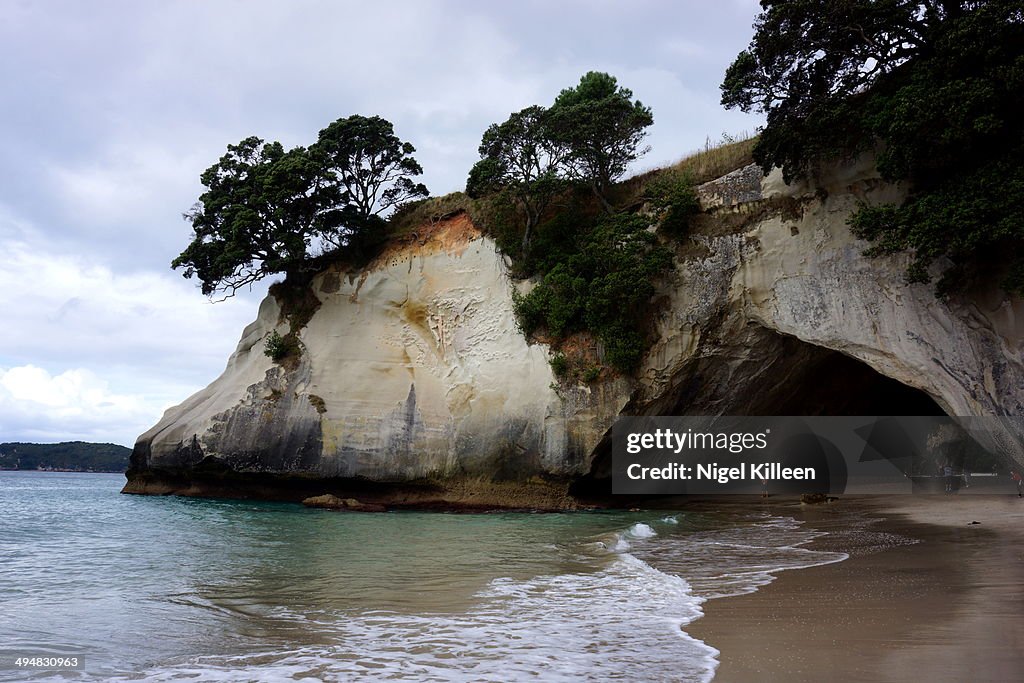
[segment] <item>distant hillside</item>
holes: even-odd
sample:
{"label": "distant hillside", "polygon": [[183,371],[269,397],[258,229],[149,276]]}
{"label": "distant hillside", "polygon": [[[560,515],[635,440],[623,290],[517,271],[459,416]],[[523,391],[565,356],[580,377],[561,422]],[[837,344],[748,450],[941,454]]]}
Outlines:
{"label": "distant hillside", "polygon": [[104,444],[75,441],[51,444],[15,443],[0,443],[0,469],[15,470],[48,470],[110,472],[123,472],[127,469],[131,449],[118,445],[106,443]]}

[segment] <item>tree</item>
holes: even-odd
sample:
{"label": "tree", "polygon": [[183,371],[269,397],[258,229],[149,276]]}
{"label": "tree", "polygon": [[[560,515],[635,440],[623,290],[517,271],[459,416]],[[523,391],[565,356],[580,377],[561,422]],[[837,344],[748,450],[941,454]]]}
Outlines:
{"label": "tree", "polygon": [[652,111],[638,100],[632,101],[633,93],[628,89],[618,86],[615,77],[602,72],[587,72],[576,87],[562,90],[549,111],[548,126],[551,139],[568,150],[564,165],[570,177],[588,183],[607,211],[612,210],[607,195],[613,181],[625,173],[630,163],[649,151],[649,147],[640,148],[640,144],[653,120]]}
{"label": "tree", "polygon": [[410,143],[401,141],[394,133],[393,124],[378,116],[369,117],[355,115],[335,121],[321,131],[311,151],[322,162],[337,184],[343,205],[337,230],[323,236],[338,247],[353,239],[365,238],[374,226],[380,228],[383,223],[382,218],[403,202],[427,196],[429,190],[421,183],[414,183],[413,178],[422,174],[422,168],[412,155],[416,150]]}
{"label": "tree", "polygon": [[336,121],[320,132],[319,141],[309,148],[297,147],[286,152],[279,142],[266,143],[255,136],[229,146],[226,154],[200,176],[206,190],[185,217],[192,223],[194,236],[187,248],[172,263],[172,269],[183,268],[185,278],[198,277],[204,294],[226,293],[229,297],[239,289],[273,273],[292,272],[305,266],[312,245],[318,242],[332,245],[337,249],[359,249],[384,233],[382,215],[406,200],[427,195],[426,187],[411,180],[423,170],[411,155],[415,148],[395,137],[392,124],[379,117],[353,116]]}
{"label": "tree", "polygon": [[523,253],[527,251],[533,231],[539,223],[545,210],[560,187],[559,166],[565,158],[566,150],[549,136],[547,128],[547,112],[542,106],[532,106],[512,114],[504,123],[491,125],[485,132],[478,150],[482,159],[470,170],[466,188],[467,195],[475,198],[497,190],[510,190],[526,217],[522,246]]}
{"label": "tree", "polygon": [[250,137],[227,147],[227,153],[200,176],[206,189],[195,206],[184,217],[192,223],[194,234],[192,242],[172,263],[172,269],[183,268],[185,278],[198,277],[204,295],[225,293],[229,296],[269,274],[288,271],[303,262],[311,239],[334,230],[338,200],[337,189],[321,165],[301,146],[286,152],[279,142],[266,143],[258,137]]}
{"label": "tree", "polygon": [[807,173],[813,164],[876,149],[879,173],[889,181],[905,180],[912,192],[901,206],[865,207],[851,220],[856,234],[876,241],[869,255],[911,249],[915,255],[907,279],[928,282],[930,264],[941,257],[947,264],[938,286],[941,294],[966,285],[973,275],[998,268],[979,267],[980,261],[1007,267],[1003,284],[1015,290],[1024,285],[1024,201],[1019,193],[1024,181],[1020,162],[1024,148],[1024,10],[1018,0],[763,0],[751,45],[730,65],[721,88],[723,105],[766,113],[767,123],[753,154],[765,170],[780,165],[787,181]]}

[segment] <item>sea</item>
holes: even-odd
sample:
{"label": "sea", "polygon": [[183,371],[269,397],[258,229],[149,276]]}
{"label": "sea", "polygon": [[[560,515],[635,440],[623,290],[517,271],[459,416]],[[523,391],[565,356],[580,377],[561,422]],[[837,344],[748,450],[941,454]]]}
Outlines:
{"label": "sea", "polygon": [[[708,601],[758,590],[782,571],[842,561],[846,554],[806,548],[819,534],[792,518],[752,505],[748,508],[540,513],[449,514],[434,512],[340,513],[285,503],[120,495],[123,475],[0,471],[0,680],[151,681],[710,681],[720,652],[688,634],[686,627],[701,617]],[[12,666],[13,659],[30,655],[79,658],[79,670],[39,671]]]}

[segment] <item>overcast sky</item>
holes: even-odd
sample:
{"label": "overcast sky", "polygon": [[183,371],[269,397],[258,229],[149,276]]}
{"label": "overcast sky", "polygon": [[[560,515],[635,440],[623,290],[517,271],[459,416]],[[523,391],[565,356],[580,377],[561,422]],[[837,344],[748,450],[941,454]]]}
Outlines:
{"label": "overcast sky", "polygon": [[0,441],[91,440],[130,444],[172,406],[219,375],[244,326],[253,319],[265,288],[213,305],[168,265],[189,241],[190,227],[180,218],[202,191],[197,177],[232,143],[252,134],[290,146],[311,143],[324,125],[349,114],[381,115],[394,123],[397,135],[413,144],[433,195],[461,189],[485,127],[530,104],[547,104],[588,70],[608,71],[654,111],[650,151],[634,171],[663,165],[727,133],[755,130],[761,119],[720,108],[718,86],[725,68],[750,39],[756,0],[475,2],[195,1],[6,1],[0,5],[0,312]]}

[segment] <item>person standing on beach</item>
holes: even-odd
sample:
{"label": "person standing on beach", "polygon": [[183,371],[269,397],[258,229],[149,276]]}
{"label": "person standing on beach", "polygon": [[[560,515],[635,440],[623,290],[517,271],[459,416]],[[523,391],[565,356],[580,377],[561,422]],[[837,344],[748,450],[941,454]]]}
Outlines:
{"label": "person standing on beach", "polygon": [[952,493],[954,488],[953,467],[948,463],[944,466],[943,470],[945,481],[945,493]]}
{"label": "person standing on beach", "polygon": [[1022,492],[1022,485],[1024,485],[1024,479],[1018,470],[1011,470],[1011,479],[1015,482],[1017,489],[1019,497],[1024,497],[1024,492]]}

